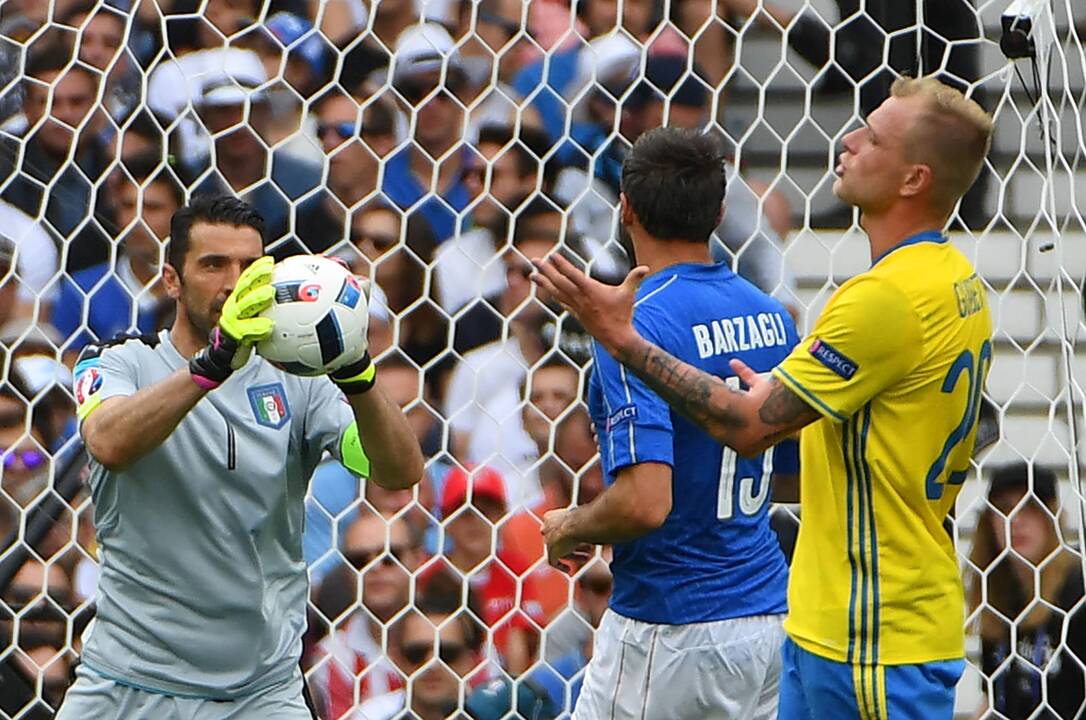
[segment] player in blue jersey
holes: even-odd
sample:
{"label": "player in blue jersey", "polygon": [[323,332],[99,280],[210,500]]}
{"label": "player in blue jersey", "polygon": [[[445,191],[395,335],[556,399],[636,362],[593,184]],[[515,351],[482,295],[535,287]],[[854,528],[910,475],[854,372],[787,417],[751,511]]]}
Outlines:
{"label": "player in blue jersey", "polygon": [[[588,544],[614,544],[612,606],[601,623],[574,717],[579,720],[640,718],[758,720],[776,718],[783,616],[786,610],[787,566],[767,516],[772,475],[798,473],[798,450],[793,440],[751,458],[740,458],[676,412],[597,345],[588,396],[609,488],[590,504],[546,514],[543,530],[551,563],[572,569]],[[621,216],[627,246],[651,271],[638,290],[634,322],[640,332],[685,361],[740,386],[728,362],[738,358],[757,371],[768,371],[787,356],[798,338],[792,320],[781,304],[735,274],[726,264],[711,264],[707,238],[720,221],[725,184],[722,149],[711,136],[663,127],[641,136],[623,166]]]}

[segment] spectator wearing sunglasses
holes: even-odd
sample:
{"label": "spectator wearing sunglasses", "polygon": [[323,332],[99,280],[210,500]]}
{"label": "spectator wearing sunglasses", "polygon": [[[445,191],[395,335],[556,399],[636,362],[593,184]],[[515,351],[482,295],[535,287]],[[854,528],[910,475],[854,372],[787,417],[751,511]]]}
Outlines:
{"label": "spectator wearing sunglasses", "polygon": [[417,607],[398,619],[391,634],[399,639],[392,654],[407,680],[407,688],[376,697],[362,704],[356,716],[357,720],[390,720],[403,717],[430,719],[464,716],[457,712],[460,705],[460,689],[463,684],[472,682],[471,675],[480,663],[480,630],[466,611],[422,597]]}
{"label": "spectator wearing sunglasses", "polygon": [[379,162],[396,146],[394,112],[385,101],[377,99],[360,104],[358,99],[335,86],[316,101],[317,131],[327,170],[326,181],[315,202],[296,209],[295,222],[297,236],[309,252],[322,252],[350,239],[352,223],[350,219],[354,211],[383,198],[378,187]]}
{"label": "spectator wearing sunglasses", "polygon": [[404,209],[418,206],[418,210],[430,225],[437,242],[441,243],[467,227],[465,209],[472,199],[470,188],[464,181],[464,171],[471,151],[463,142],[466,114],[462,95],[466,85],[466,78],[451,36],[444,28],[434,23],[424,23],[408,27],[397,40],[392,74],[393,86],[411,120],[413,135],[410,142],[390,156],[385,167],[383,190],[394,203]]}
{"label": "spectator wearing sunglasses", "polygon": [[17,515],[17,509],[11,506],[13,502],[21,508],[27,507],[48,485],[51,466],[51,457],[48,451],[55,440],[54,433],[44,412],[36,404],[33,413],[28,408],[28,401],[35,396],[16,369],[12,366],[9,370],[8,380],[0,389],[0,455],[3,465],[3,472],[0,484],[5,496],[4,508],[5,514]]}
{"label": "spectator wearing sunglasses", "polygon": [[362,606],[350,615],[350,619],[323,639],[316,649],[316,668],[311,678],[311,685],[327,717],[342,718],[358,702],[402,688],[403,682],[400,673],[387,659],[389,649],[383,641],[383,633],[391,619],[408,605],[410,574],[416,569],[421,558],[420,536],[403,519],[389,520],[367,510],[347,528],[341,553],[349,568],[347,572],[330,574],[324,582],[350,582],[349,595],[355,596],[354,585],[357,580],[361,587]]}

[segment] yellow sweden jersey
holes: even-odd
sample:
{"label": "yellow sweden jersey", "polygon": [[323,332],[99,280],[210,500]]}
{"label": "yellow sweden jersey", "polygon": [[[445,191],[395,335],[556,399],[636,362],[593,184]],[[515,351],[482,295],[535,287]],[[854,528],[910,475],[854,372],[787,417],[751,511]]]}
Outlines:
{"label": "yellow sweden jersey", "polygon": [[791,572],[787,633],[803,648],[824,658],[866,666],[921,663],[963,657],[964,598],[954,547],[942,524],[969,469],[982,390],[991,361],[991,320],[984,289],[970,262],[938,233],[923,233],[904,242],[878,260],[870,270],[848,281],[833,295],[812,332],[773,373],[825,417],[801,431],[801,526]]}

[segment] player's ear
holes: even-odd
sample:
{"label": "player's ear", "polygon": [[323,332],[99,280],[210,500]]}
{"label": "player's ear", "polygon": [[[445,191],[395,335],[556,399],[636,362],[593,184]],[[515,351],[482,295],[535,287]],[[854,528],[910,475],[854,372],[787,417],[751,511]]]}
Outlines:
{"label": "player's ear", "polygon": [[633,224],[636,219],[636,215],[633,210],[625,193],[621,193],[619,198],[620,202],[620,222],[625,226],[629,226]]}
{"label": "player's ear", "polygon": [[175,300],[179,298],[181,291],[181,281],[180,274],[173,265],[169,263],[165,263],[162,268],[162,278],[163,284],[167,292],[168,297]]}
{"label": "player's ear", "polygon": [[900,192],[903,197],[915,197],[923,193],[931,191],[933,183],[933,174],[930,166],[923,164],[915,164],[909,166],[903,183]]}

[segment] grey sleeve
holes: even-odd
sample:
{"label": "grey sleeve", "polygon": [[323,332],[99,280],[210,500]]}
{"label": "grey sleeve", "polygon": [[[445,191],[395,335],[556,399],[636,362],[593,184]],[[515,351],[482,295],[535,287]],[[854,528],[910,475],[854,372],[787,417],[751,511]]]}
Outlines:
{"label": "grey sleeve", "polygon": [[106,346],[88,345],[81,353],[74,370],[74,391],[77,408],[77,416],[80,423],[103,401],[111,397],[132,395],[139,389],[138,361],[132,354],[138,351],[136,342]]}
{"label": "grey sleeve", "polygon": [[351,407],[345,396],[327,377],[321,376],[307,381],[309,393],[307,406],[305,410],[303,442],[307,454],[318,459],[326,450],[342,462],[342,445],[344,437],[354,422],[354,415]]}
{"label": "grey sleeve", "polygon": [[728,261],[736,268],[738,273],[767,293],[779,297],[789,297],[793,294],[795,281],[785,266],[780,239],[761,212],[759,198],[740,176],[733,172],[728,179],[723,220],[710,242],[714,261]]}

